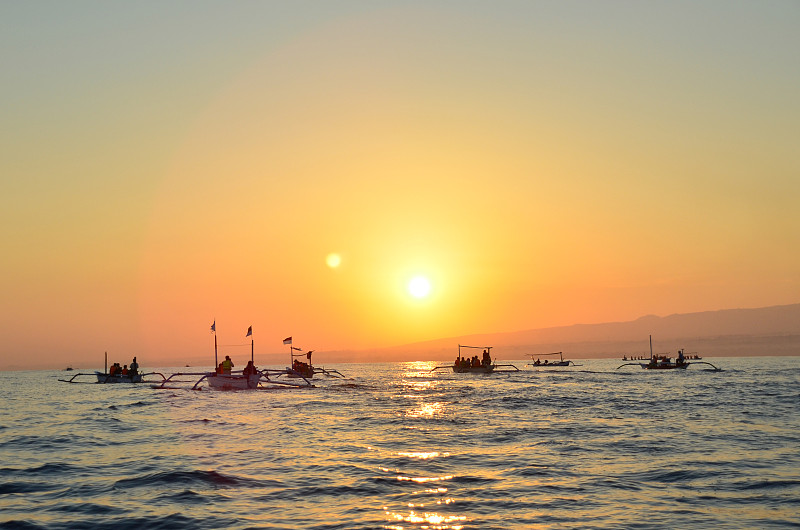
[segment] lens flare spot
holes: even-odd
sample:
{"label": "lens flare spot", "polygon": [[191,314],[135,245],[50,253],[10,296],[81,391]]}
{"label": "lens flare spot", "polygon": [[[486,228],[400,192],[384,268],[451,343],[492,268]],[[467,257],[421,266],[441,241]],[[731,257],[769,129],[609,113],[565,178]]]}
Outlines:
{"label": "lens flare spot", "polygon": [[326,258],[326,263],[328,267],[332,268],[336,268],[340,266],[341,262],[341,256],[337,253],[329,253]]}

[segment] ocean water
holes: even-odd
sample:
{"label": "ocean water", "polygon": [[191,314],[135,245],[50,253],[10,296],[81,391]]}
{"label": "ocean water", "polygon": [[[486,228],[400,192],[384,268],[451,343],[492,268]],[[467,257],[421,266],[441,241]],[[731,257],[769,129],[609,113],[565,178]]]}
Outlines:
{"label": "ocean water", "polygon": [[615,371],[621,360],[578,360],[583,366],[549,371],[527,368],[518,360],[519,373],[482,375],[427,372],[434,363],[334,364],[348,379],[320,379],[315,388],[254,391],[153,390],[147,385],[75,385],[56,381],[69,372],[0,372],[0,528],[95,529],[155,528],[316,529],[698,528],[733,529],[800,527],[800,358],[796,357],[707,358],[724,371],[705,371],[701,364],[682,371],[646,371],[634,366]]}

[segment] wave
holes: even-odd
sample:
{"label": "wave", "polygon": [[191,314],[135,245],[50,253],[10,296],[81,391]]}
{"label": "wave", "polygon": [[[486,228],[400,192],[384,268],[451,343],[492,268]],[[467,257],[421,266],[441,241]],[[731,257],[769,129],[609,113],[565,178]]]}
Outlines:
{"label": "wave", "polygon": [[182,485],[193,484],[215,488],[257,488],[280,487],[284,484],[278,480],[262,479],[255,479],[222,474],[216,471],[209,471],[196,470],[192,471],[170,471],[145,474],[137,477],[119,480],[114,483],[114,489],[152,488],[162,486],[166,487],[178,484]]}

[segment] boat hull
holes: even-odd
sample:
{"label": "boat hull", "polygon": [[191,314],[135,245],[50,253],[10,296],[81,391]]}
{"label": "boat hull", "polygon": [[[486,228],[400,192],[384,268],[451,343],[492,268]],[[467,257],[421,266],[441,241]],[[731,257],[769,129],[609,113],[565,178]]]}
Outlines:
{"label": "boat hull", "polygon": [[492,373],[494,370],[494,365],[490,365],[488,366],[479,366],[475,367],[471,366],[467,367],[453,366],[452,368],[454,373]]}
{"label": "boat hull", "polygon": [[287,377],[292,378],[297,378],[312,379],[315,372],[313,366],[307,365],[303,366],[296,366],[292,368],[286,367]]}
{"label": "boat hull", "polygon": [[538,368],[561,367],[569,366],[571,361],[559,361],[558,362],[538,363],[540,364],[533,363],[529,365]]}
{"label": "boat hull", "polygon": [[667,364],[641,364],[642,368],[650,370],[656,369],[654,370],[678,369],[684,369],[688,367],[688,363],[674,364],[673,363]]}
{"label": "boat hull", "polygon": [[142,374],[138,374],[133,376],[127,375],[111,375],[99,372],[96,372],[97,382],[102,384],[115,383],[142,383]]}
{"label": "boat hull", "polygon": [[207,377],[208,387],[220,390],[242,390],[259,388],[258,387],[261,376],[257,374],[247,376],[237,375],[214,374]]}

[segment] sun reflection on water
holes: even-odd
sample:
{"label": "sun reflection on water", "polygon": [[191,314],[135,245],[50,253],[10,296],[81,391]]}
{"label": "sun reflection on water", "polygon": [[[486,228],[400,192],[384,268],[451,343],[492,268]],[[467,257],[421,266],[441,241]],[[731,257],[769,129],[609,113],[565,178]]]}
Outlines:
{"label": "sun reflection on water", "polygon": [[[412,510],[406,515],[385,510],[387,517],[398,522],[412,523],[418,528],[438,530],[459,530],[463,528],[463,524],[458,524],[467,521],[467,517],[462,515],[443,515],[436,512],[425,512],[419,513]],[[402,530],[406,527],[399,525],[383,526],[387,529]]]}
{"label": "sun reflection on water", "polygon": [[431,403],[421,403],[415,408],[410,409],[406,411],[406,416],[414,418],[430,418],[445,411],[444,410],[445,404],[438,402]]}
{"label": "sun reflection on water", "polygon": [[401,475],[397,475],[396,478],[399,481],[409,481],[422,484],[422,483],[442,481],[445,480],[450,480],[454,478],[452,475],[447,475],[436,477],[413,477]]}
{"label": "sun reflection on water", "polygon": [[409,458],[416,459],[425,460],[439,457],[440,456],[446,457],[449,456],[449,453],[442,453],[434,451],[435,452],[398,452],[397,455],[400,456],[404,456]]}
{"label": "sun reflection on water", "polygon": [[436,362],[428,361],[416,361],[410,362],[403,363],[403,375],[406,377],[410,377],[424,375],[429,375],[431,370],[438,364]]}

